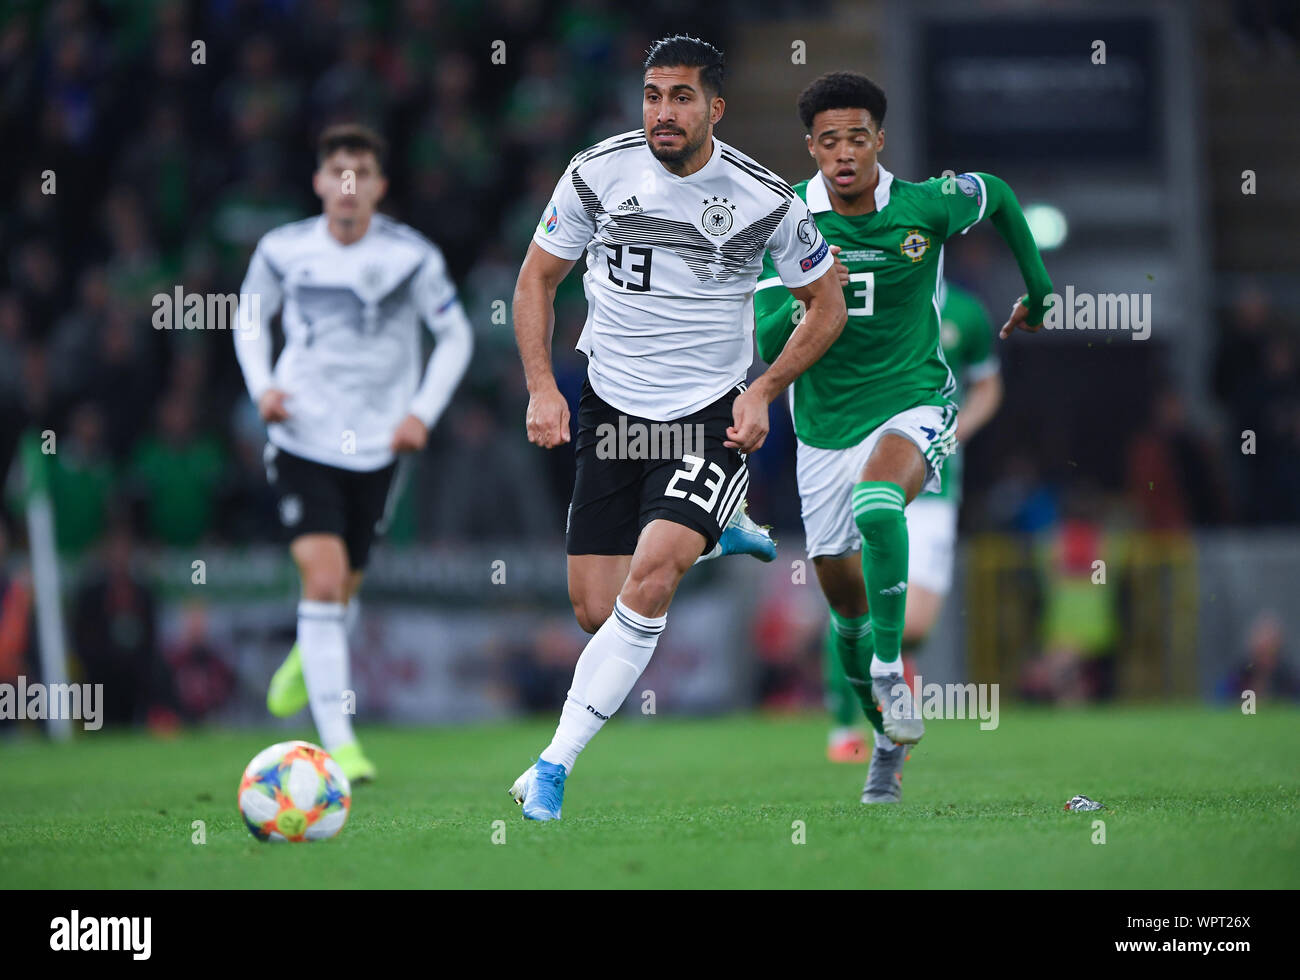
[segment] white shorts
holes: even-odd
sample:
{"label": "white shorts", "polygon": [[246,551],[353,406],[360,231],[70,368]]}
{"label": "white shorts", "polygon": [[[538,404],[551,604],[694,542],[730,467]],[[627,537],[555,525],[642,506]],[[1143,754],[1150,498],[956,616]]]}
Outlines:
{"label": "white shorts", "polygon": [[860,548],[860,534],[854,520],[851,498],[853,486],[857,483],[869,457],[883,435],[892,432],[911,440],[927,459],[927,476],[921,492],[938,491],[941,486],[940,468],[944,457],[953,451],[956,411],[954,407],[917,406],[890,418],[855,446],[842,449],[826,449],[809,446],[800,441],[797,446],[797,477],[808,557],[838,555]]}
{"label": "white shorts", "polygon": [[958,511],[951,499],[927,496],[919,496],[905,510],[909,539],[909,587],[919,587],[942,596],[947,594],[951,586]]}

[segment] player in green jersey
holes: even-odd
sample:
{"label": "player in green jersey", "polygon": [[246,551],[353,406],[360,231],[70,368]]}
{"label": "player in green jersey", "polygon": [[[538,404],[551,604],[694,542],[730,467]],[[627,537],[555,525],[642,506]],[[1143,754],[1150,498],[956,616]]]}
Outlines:
{"label": "player in green jersey", "polygon": [[[884,145],[885,92],[860,73],[836,72],[817,78],[799,97],[799,114],[818,173],[793,188],[807,203],[819,231],[838,251],[849,317],[841,336],[791,387],[791,408],[798,444],[797,472],[808,550],[829,605],[836,653],[869,719],[881,733],[863,797],[868,802],[896,799],[906,746],[920,740],[925,730],[902,676],[901,651],[907,592],[908,538],[904,509],[922,490],[939,490],[942,461],[956,447],[956,382],[942,354],[938,299],[943,241],[987,216],[1010,246],[1028,288],[999,333],[1004,339],[1018,328],[1036,332],[1041,327],[1052,286],[1016,198],[1004,181],[990,174],[970,173],[916,183],[898,180],[876,161]],[[768,362],[778,356],[799,323],[802,310],[767,267],[754,294],[759,353]]]}
{"label": "player in green jersey", "polygon": [[[909,652],[919,649],[936,623],[951,584],[961,482],[959,449],[945,460],[941,490],[923,493],[904,510],[909,542],[908,589],[902,640],[905,682],[912,687]],[[961,447],[990,420],[1001,402],[1002,388],[998,359],[992,350],[993,324],[982,302],[973,294],[945,280],[940,282],[941,340],[944,357],[958,382],[955,398],[959,405],[957,443]],[[860,762],[868,758],[868,745],[856,725],[862,718],[860,705],[835,653],[833,637],[828,633],[826,646],[827,698],[835,724],[828,741],[827,756],[834,762]]]}

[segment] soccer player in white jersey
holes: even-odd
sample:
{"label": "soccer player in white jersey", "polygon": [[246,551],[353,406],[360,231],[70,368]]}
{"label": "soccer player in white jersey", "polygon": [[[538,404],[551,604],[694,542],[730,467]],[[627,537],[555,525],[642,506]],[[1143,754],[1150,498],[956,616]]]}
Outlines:
{"label": "soccer player in white jersey", "polygon": [[[581,654],[554,738],[510,790],[529,820],[559,820],[565,783],[579,753],[625,699],[651,658],[675,591],[687,568],[714,547],[748,487],[745,458],[766,439],[769,404],[834,342],[845,322],[845,303],[829,250],[802,200],[778,177],[715,137],[712,129],[724,115],[722,52],[695,37],[677,36],[656,42],[645,61],[642,129],[607,139],[572,158],[542,218],[519,274],[513,305],[514,327],[530,395],[526,424],[529,440],[547,449],[569,442],[569,411],[552,375],[550,352],[556,287],[584,253],[588,316],[578,347],[588,356],[588,378],[579,405],[575,482],[566,541],[570,597],[579,622],[593,636]],[[784,283],[805,304],[806,314],[779,358],[747,389],[743,383],[752,359],[752,298],[766,249]],[[675,453],[637,451],[666,431],[677,437]]]}
{"label": "soccer player in white jersey", "polygon": [[[386,190],[381,137],[361,125],[337,125],[321,134],[313,188],[324,204],[322,215],[274,228],[258,242],[241,291],[241,303],[256,295],[260,303],[258,329],[235,331],[236,352],[250,395],[268,426],[267,473],[278,497],[279,516],[302,581],[296,645],[271,681],[267,704],[272,713],[286,718],[309,704],[322,743],[352,780],[374,778],[375,769],[356,741],[344,692],[349,688],[348,635],[358,613],[357,595],[372,543],[382,529],[399,489],[397,456],[423,450],[428,432],[447,405],[468,364],[473,335],[439,249],[420,233],[375,211]],[[281,310],[285,347],[273,366],[270,318]],[[420,379],[421,321],[437,344]]]}

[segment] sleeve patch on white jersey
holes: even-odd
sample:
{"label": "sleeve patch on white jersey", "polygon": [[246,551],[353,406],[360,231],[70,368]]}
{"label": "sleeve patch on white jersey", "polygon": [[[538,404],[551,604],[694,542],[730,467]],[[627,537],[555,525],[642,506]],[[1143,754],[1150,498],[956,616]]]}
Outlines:
{"label": "sleeve patch on white jersey", "polygon": [[557,206],[553,200],[549,205],[547,210],[539,222],[538,229],[546,235],[551,235],[557,230],[559,221]]}
{"label": "sleeve patch on white jersey", "polygon": [[815,267],[823,260],[827,253],[829,245],[823,238],[818,248],[810,255],[800,260],[800,268],[804,271],[808,271]]}

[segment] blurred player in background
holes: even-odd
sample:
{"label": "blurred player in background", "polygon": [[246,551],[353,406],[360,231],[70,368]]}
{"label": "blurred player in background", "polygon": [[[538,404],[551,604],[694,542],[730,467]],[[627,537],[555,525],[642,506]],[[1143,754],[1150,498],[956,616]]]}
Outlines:
{"label": "blurred player in background", "polygon": [[[903,509],[924,490],[939,491],[941,467],[957,445],[957,383],[942,353],[938,292],[944,240],[988,217],[1011,248],[1028,288],[1000,332],[1005,339],[1018,327],[1033,332],[1041,327],[1051,283],[1017,200],[1005,182],[989,174],[972,173],[914,183],[895,179],[876,159],[884,144],[885,93],[864,75],[840,71],[818,77],[799,97],[798,108],[808,150],[819,172],[795,187],[829,242],[839,247],[836,266],[848,307],[848,324],[826,354],[794,383],[790,400],[797,440],[797,476],[807,548],[830,608],[832,643],[846,675],[877,735],[862,802],[892,802],[901,798],[901,770],[908,746],[921,740],[925,727],[903,679],[901,657],[909,574],[908,528]],[[799,333],[802,311],[769,265],[754,296],[759,355],[770,364]]]}
{"label": "blurred player in background", "polygon": [[[942,486],[938,491],[924,492],[905,509],[908,537],[908,594],[902,637],[905,682],[911,687],[910,653],[919,650],[938,620],[952,577],[961,488],[961,458],[959,447],[944,463]],[[958,383],[954,398],[959,405],[956,441],[960,448],[993,417],[1003,399],[1000,366],[992,347],[994,325],[980,298],[945,279],[940,282],[941,338],[944,357]],[[829,631],[826,646],[827,698],[836,725],[829,735],[827,754],[831,762],[864,762],[868,756],[868,744],[856,726],[861,717],[859,702],[834,651],[835,638]]]}
{"label": "blurred player in background", "polygon": [[[574,156],[540,222],[519,274],[513,308],[516,336],[530,394],[526,425],[530,441],[550,449],[570,439],[569,411],[552,374],[550,351],[556,287],[585,253],[588,317],[578,348],[588,355],[588,377],[579,406],[575,483],[567,533],[570,596],[580,624],[594,634],[579,659],[554,739],[510,789],[527,819],[559,820],[565,782],[579,753],[624,700],[648,664],[664,626],[673,595],[687,569],[714,549],[744,497],[747,484],[746,455],[761,447],[768,431],[768,405],[823,353],[843,327],[845,306],[830,252],[801,200],[780,178],[714,137],[713,128],[723,115],[723,53],[699,39],[677,35],[654,44],[645,63],[642,129],[611,138]],[[797,335],[750,388],[743,384],[753,358],[749,306],[766,250],[771,251],[770,273],[806,305],[807,315]],[[648,459],[602,452],[597,431],[623,422],[629,430],[671,423],[703,432],[703,447],[671,458]]]}
{"label": "blurred player in background", "polygon": [[[359,612],[357,596],[372,543],[384,527],[400,489],[397,455],[423,450],[430,429],[447,406],[472,356],[472,331],[438,248],[418,232],[375,211],[388,186],[382,170],[385,145],[378,135],[359,125],[330,126],[320,137],[313,188],[324,204],[322,215],[274,228],[258,241],[241,292],[241,304],[259,298],[257,329],[235,330],[236,353],[250,395],[268,426],[267,474],[278,497],[279,516],[302,580],[296,644],[271,681],[267,701],[271,713],[286,718],[309,704],[322,743],[352,780],[373,778],[376,770],[355,741],[350,718],[348,638]],[[272,366],[271,318],[281,311],[284,349]],[[421,321],[437,344],[420,381]]]}

